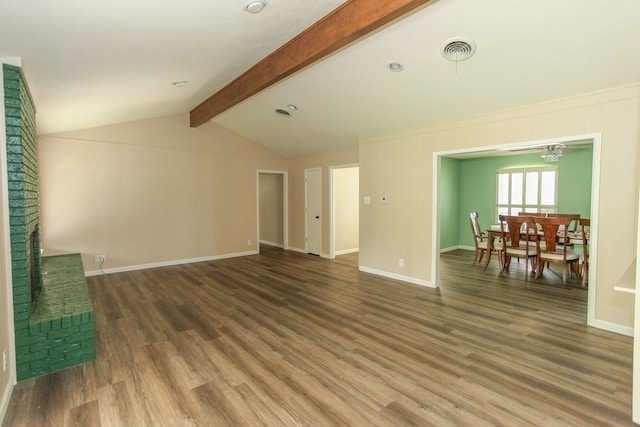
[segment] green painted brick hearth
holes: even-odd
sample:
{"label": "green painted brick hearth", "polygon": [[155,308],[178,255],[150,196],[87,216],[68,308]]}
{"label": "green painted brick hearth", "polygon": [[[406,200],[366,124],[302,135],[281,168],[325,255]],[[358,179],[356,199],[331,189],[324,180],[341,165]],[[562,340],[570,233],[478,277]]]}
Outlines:
{"label": "green painted brick hearth", "polygon": [[[9,223],[11,257],[17,380],[19,381],[73,366],[95,359],[95,337],[93,312],[81,260],[79,254],[63,255],[52,257],[40,257],[40,215],[37,142],[34,107],[20,68],[3,63],[2,68],[4,95],[3,105],[7,156]],[[36,286],[38,293],[32,293],[32,281]]]}

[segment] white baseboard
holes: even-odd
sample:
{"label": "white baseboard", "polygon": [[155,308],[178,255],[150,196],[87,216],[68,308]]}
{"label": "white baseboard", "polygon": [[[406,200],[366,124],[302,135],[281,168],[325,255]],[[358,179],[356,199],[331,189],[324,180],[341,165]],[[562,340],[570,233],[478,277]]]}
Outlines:
{"label": "white baseboard", "polygon": [[2,396],[0,400],[0,423],[3,423],[8,407],[13,390],[14,386],[16,383],[16,379],[12,373],[4,390],[2,392]]}
{"label": "white baseboard", "polygon": [[424,280],[389,272],[361,266],[359,268],[360,271],[380,276],[402,281],[418,285],[427,287],[436,288],[437,286],[432,282]]}
{"label": "white baseboard", "polygon": [[[444,253],[453,251],[459,249],[466,249],[469,247],[463,246],[462,246],[459,245],[455,246],[447,248],[442,248],[440,249],[440,253]],[[475,248],[471,248],[471,250],[475,250]]]}
{"label": "white baseboard", "polygon": [[634,337],[634,328],[608,322],[599,320],[595,320],[593,324],[589,325],[596,328],[616,333],[627,336]]}
{"label": "white baseboard", "polygon": [[[300,253],[304,254],[308,254],[305,249],[298,248],[294,247],[289,247],[285,249],[287,250],[291,250],[291,251]],[[318,255],[323,258],[329,258],[329,255],[327,254],[322,253]]]}
{"label": "white baseboard", "polygon": [[293,247],[288,247],[287,249],[292,251],[295,252],[302,253],[306,253],[305,249]]}
{"label": "white baseboard", "polygon": [[176,260],[146,264],[112,268],[102,269],[104,270],[85,271],[85,277],[114,273],[133,271],[153,268],[171,266],[193,263],[216,260],[239,257],[258,254],[259,250],[253,250],[251,251],[218,255],[210,256],[206,257]]}
{"label": "white baseboard", "polygon": [[335,255],[338,256],[338,255],[342,255],[359,252],[359,248],[354,248],[350,249],[343,250],[337,251],[335,251]]}
{"label": "white baseboard", "polygon": [[280,248],[284,248],[284,245],[279,243],[276,243],[264,240],[260,240],[260,244],[262,244],[274,247]]}

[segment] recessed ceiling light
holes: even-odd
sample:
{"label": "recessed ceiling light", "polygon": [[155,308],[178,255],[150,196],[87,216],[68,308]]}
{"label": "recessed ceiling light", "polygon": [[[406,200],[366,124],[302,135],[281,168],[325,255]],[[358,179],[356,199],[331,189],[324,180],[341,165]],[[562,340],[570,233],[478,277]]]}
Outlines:
{"label": "recessed ceiling light", "polygon": [[291,117],[291,113],[287,110],[280,108],[279,108],[275,110],[275,112],[276,114],[282,117],[287,117],[287,118]]}
{"label": "recessed ceiling light", "polygon": [[396,62],[392,62],[388,64],[388,69],[391,71],[395,72],[399,72],[403,70],[404,68],[404,66],[400,63]]}
{"label": "recessed ceiling light", "polygon": [[255,14],[261,12],[266,5],[266,1],[262,0],[258,0],[256,1],[249,1],[249,2],[245,4],[244,9],[246,11]]}
{"label": "recessed ceiling light", "polygon": [[183,81],[185,80],[181,81],[176,81],[171,84],[175,87],[182,87],[186,85],[187,81]]}

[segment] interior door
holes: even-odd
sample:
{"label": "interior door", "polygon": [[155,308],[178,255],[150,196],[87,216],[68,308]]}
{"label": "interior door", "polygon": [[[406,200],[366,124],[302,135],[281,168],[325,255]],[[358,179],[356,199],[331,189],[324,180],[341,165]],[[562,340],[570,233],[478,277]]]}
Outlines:
{"label": "interior door", "polygon": [[321,169],[305,169],[306,197],[306,252],[315,255],[320,255],[322,250],[322,220],[321,216],[322,208],[322,194]]}

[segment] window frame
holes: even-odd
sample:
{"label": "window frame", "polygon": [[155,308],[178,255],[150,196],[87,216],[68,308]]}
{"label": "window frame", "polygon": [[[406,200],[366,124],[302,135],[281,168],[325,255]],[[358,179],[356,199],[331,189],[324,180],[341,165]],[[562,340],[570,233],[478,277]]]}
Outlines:
{"label": "window frame", "polygon": [[[526,167],[504,168],[498,169],[496,172],[495,212],[497,221],[501,210],[506,208],[510,215],[516,215],[520,212],[543,213],[556,213],[558,209],[558,193],[559,169],[557,165],[553,166],[538,166]],[[541,177],[543,172],[550,172],[554,172],[554,197],[553,204],[542,204],[542,181]],[[527,173],[537,173],[537,204],[527,204],[526,195]],[[512,185],[513,181],[512,176],[517,173],[522,173],[521,194],[522,199],[520,203],[512,203]],[[500,176],[508,174],[507,203],[500,203]]]}

